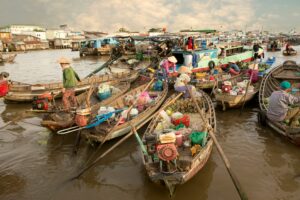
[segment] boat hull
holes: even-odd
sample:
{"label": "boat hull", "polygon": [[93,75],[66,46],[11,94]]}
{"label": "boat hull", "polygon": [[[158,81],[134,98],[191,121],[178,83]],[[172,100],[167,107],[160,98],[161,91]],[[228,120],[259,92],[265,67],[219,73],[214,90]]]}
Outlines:
{"label": "boat hull", "polygon": [[[34,97],[47,93],[53,93],[57,98],[61,98],[62,96],[61,92],[62,88],[62,83],[37,84],[35,85],[14,82],[10,85],[8,94],[4,98],[6,103],[31,103]],[[95,84],[100,83],[116,80],[132,82],[138,77],[138,72],[120,72],[122,73],[117,73],[110,75],[104,75],[94,76],[90,78],[83,80],[79,82],[75,89],[75,94],[79,94],[89,89],[91,84]]]}
{"label": "boat hull", "polygon": [[297,55],[297,51],[292,51],[288,53],[285,49],[285,51],[283,51],[283,55],[286,56],[293,56]]}
{"label": "boat hull", "polygon": [[[135,127],[140,127],[145,124],[151,120],[151,116],[156,112],[165,100],[167,96],[168,91],[168,87],[166,83],[164,85],[164,89],[161,94],[161,95],[154,105],[148,108],[143,112],[133,119],[123,124],[118,126],[112,131],[108,133],[109,135],[104,139],[109,140],[111,140],[118,137],[125,135],[131,131],[131,127],[132,125]],[[98,135],[97,130],[93,132],[88,131],[84,134],[89,140],[97,142],[103,142],[104,138],[104,134],[99,134]],[[107,106],[111,106],[113,105],[109,105]]]}
{"label": "boat hull", "polygon": [[293,143],[300,146],[300,127],[290,127],[282,122],[276,122],[269,120],[266,116],[267,109],[268,107],[264,100],[264,99],[269,97],[272,93],[274,91],[278,90],[279,84],[282,79],[292,81],[294,82],[297,81],[299,82],[299,77],[294,74],[298,72],[299,66],[293,61],[288,61],[276,67],[272,68],[270,72],[265,76],[263,78],[260,86],[259,93],[259,104],[261,111],[259,114],[259,122],[263,125],[267,125],[277,132],[279,134],[287,138]]}
{"label": "boat hull", "polygon": [[[172,196],[176,187],[180,185],[184,184],[191,179],[204,168],[211,155],[213,146],[213,140],[209,137],[207,142],[197,154],[193,156],[190,154],[189,149],[178,147],[178,151],[179,157],[176,159],[177,167],[176,171],[172,172],[163,172],[162,170],[161,161],[157,161],[153,156],[153,153],[150,152],[150,154],[142,156],[144,165],[147,173],[151,181],[157,184],[163,184],[169,189],[171,197]],[[207,106],[205,110],[206,110],[207,121],[214,129],[209,131],[216,131],[216,126],[214,106],[210,98],[207,94],[200,90],[203,98],[201,102]],[[161,121],[158,116],[152,120],[147,129],[143,137],[143,141],[147,141],[146,136],[152,136],[156,133],[155,131],[157,124]],[[197,112],[195,115],[191,116],[191,124],[201,121],[201,119]],[[165,105],[166,104],[171,101],[174,97],[172,96],[166,101]],[[195,126],[200,127],[204,125],[200,123]],[[146,143],[147,149],[149,150],[147,142]],[[193,118],[197,115],[199,118]],[[177,104],[181,106],[181,103]]]}
{"label": "boat hull", "polygon": [[238,108],[244,104],[250,101],[254,98],[257,93],[257,91],[249,93],[245,96],[245,95],[236,95],[219,94],[215,94],[215,97],[218,104],[223,106],[223,109],[230,108]]}

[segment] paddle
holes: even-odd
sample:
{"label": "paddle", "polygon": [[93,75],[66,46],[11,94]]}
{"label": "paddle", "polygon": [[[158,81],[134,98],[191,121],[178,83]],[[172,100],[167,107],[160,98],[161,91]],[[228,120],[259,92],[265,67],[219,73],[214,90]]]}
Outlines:
{"label": "paddle", "polygon": [[192,99],[192,100],[196,106],[197,110],[200,115],[201,118],[205,124],[205,127],[208,128],[208,132],[213,141],[217,148],[218,152],[220,155],[223,161],[230,176],[239,195],[242,200],[246,200],[248,199],[245,192],[243,190],[240,183],[239,182],[233,171],[231,169],[230,163],[228,159],[220,145],[215,135],[211,129],[212,128],[205,119],[199,106],[192,92],[188,86],[186,84],[186,87]]}
{"label": "paddle", "polygon": [[[115,128],[120,124],[122,118],[120,116],[120,118],[115,126],[112,127],[105,136],[101,143],[98,147],[95,152],[90,158],[91,159],[88,159],[86,163],[88,164],[90,160],[94,157],[101,148],[106,141],[112,133]],[[154,80],[155,79],[151,79],[151,80],[143,90],[141,93],[142,93],[148,90],[149,88],[152,84]],[[129,114],[132,109],[136,104],[136,102],[132,104],[127,110],[127,117],[128,119]]]}
{"label": "paddle", "polygon": [[[108,154],[125,141],[132,135],[135,133],[132,130],[130,133],[126,135],[121,139],[113,145],[113,146],[108,149],[102,154],[92,163],[88,166],[85,167],[79,174],[75,176],[68,180],[70,180],[70,181],[78,178],[82,175],[88,170],[97,164],[102,158]],[[154,115],[150,116],[150,120],[151,119],[157,116],[159,113],[170,105],[174,103],[182,94],[183,93],[180,93],[174,98],[160,108]],[[142,122],[141,124],[136,127],[136,129],[138,129],[142,127],[143,125],[147,123],[148,122]]]}

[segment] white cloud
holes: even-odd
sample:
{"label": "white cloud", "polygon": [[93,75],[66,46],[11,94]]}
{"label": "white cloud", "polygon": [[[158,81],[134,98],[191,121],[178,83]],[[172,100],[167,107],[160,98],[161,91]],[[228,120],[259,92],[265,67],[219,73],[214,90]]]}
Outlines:
{"label": "white cloud", "polygon": [[253,0],[209,0],[204,2],[197,0],[184,1],[156,0],[147,1],[133,0],[128,1],[122,0],[99,1],[95,0],[87,8],[77,15],[77,16],[74,20],[76,24],[70,22],[73,26],[84,29],[108,31],[115,31],[121,27],[129,28],[131,30],[147,30],[152,27],[167,27],[168,30],[175,31],[182,29],[193,27],[194,28],[220,28],[221,26],[225,29],[231,29],[242,28],[247,24],[251,24],[254,18]]}

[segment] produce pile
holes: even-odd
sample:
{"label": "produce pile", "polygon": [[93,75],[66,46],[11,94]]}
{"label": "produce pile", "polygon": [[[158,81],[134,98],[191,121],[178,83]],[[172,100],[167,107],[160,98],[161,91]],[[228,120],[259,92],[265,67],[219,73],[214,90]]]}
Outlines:
{"label": "produce pile", "polygon": [[[246,93],[246,89],[248,84],[249,80],[245,80],[238,82],[234,85],[233,85],[231,81],[224,81],[222,84],[222,89],[218,88],[217,91],[218,94],[224,94],[236,96],[239,95],[244,95]],[[249,84],[248,90],[247,92],[250,93],[254,92],[254,86],[250,85]]]}

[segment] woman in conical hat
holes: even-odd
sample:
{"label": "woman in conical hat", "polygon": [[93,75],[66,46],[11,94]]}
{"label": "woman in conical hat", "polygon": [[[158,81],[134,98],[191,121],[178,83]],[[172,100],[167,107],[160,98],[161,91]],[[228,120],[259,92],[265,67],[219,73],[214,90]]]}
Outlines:
{"label": "woman in conical hat", "polygon": [[169,69],[172,68],[173,68],[173,72],[176,72],[176,68],[177,58],[176,60],[175,56],[171,56],[169,57],[166,59],[165,59],[162,61],[160,66],[161,66],[163,73],[165,79],[167,79],[170,72]]}
{"label": "woman in conical hat", "polygon": [[[181,66],[178,71],[180,74],[179,78],[178,76],[177,78],[174,85],[174,89],[178,92],[182,92],[184,93],[184,97],[189,97],[189,92],[187,90],[187,85],[191,80],[190,75],[191,77],[192,72],[189,68],[185,66]],[[190,87],[189,85],[188,87]]]}

